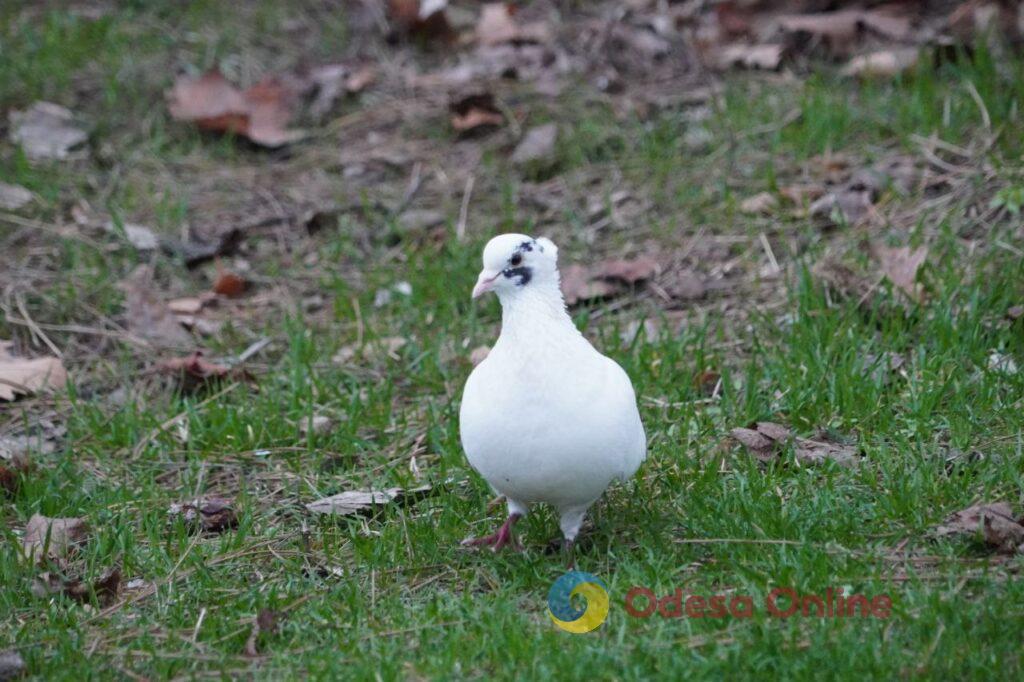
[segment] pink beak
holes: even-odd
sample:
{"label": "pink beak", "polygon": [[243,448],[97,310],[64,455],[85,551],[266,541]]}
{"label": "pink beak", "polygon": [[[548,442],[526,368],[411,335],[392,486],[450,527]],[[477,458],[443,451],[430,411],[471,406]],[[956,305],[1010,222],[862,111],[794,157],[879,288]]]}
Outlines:
{"label": "pink beak", "polygon": [[481,295],[491,290],[500,273],[492,274],[490,271],[484,270],[480,274],[477,282],[473,289],[471,298],[475,299]]}

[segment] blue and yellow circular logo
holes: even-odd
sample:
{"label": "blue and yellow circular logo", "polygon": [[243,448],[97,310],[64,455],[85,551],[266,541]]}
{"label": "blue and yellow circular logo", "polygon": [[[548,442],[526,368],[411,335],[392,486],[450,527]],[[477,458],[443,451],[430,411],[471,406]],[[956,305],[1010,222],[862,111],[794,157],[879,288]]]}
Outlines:
{"label": "blue and yellow circular logo", "polygon": [[[560,577],[552,586],[548,595],[549,616],[558,627],[569,632],[579,634],[589,632],[597,628],[606,620],[609,610],[609,598],[606,586],[601,579],[589,573],[576,571],[570,571]],[[585,608],[580,609],[574,608],[571,599],[578,594],[586,600]]]}

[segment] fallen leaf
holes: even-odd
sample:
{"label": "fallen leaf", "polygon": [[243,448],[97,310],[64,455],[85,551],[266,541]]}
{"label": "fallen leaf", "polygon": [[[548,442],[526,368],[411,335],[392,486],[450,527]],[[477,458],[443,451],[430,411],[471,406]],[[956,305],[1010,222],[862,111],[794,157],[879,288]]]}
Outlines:
{"label": "fallen leaf", "polygon": [[99,606],[105,606],[113,602],[116,598],[120,589],[121,579],[121,571],[119,567],[109,569],[92,581],[65,578],[53,572],[45,572],[34,578],[31,590],[36,597],[43,598],[57,594],[62,594],[80,603],[86,603],[91,601],[94,595]]}
{"label": "fallen leaf", "polygon": [[330,417],[323,415],[313,415],[308,419],[304,418],[299,421],[299,429],[301,434],[305,436],[311,434],[321,434],[329,432],[333,426],[333,422]]}
{"label": "fallen leaf", "polygon": [[809,206],[808,211],[811,216],[825,219],[831,222],[844,222],[850,225],[856,225],[871,213],[873,206],[871,192],[863,189],[839,188],[824,195],[815,201]]}
{"label": "fallen leaf", "polygon": [[160,373],[173,376],[177,379],[182,391],[188,393],[203,387],[216,380],[228,378],[234,378],[240,380],[251,380],[250,376],[243,370],[233,368],[211,362],[203,358],[201,351],[196,351],[188,356],[167,359],[160,362],[153,368]]}
{"label": "fallen leaf", "polygon": [[486,46],[492,46],[504,43],[545,43],[551,38],[546,24],[542,22],[534,22],[529,24],[521,25],[514,19],[515,5],[509,2],[484,3],[475,31],[476,37],[479,44]]}
{"label": "fallen leaf", "polygon": [[244,655],[251,657],[256,657],[260,656],[257,645],[261,634],[271,635],[276,632],[276,624],[281,614],[269,609],[261,609],[253,621],[252,628],[249,636],[244,647]]}
{"label": "fallen leaf", "polygon": [[46,558],[59,559],[65,557],[76,546],[84,542],[88,531],[88,526],[84,519],[75,517],[67,518],[51,518],[35,513],[27,523],[22,541],[25,557],[31,561],[38,561]]}
{"label": "fallen leaf", "polygon": [[490,352],[490,347],[485,345],[481,345],[472,350],[469,357],[471,363],[474,367],[478,365],[486,359]]}
{"label": "fallen leaf", "polygon": [[585,265],[573,264],[561,268],[560,277],[560,285],[566,305],[571,306],[581,301],[588,301],[607,297],[618,291],[619,287],[611,282],[593,278],[589,269]]}
{"label": "fallen leaf", "polygon": [[1002,502],[978,504],[954,513],[932,531],[937,537],[962,536],[978,537],[979,533],[986,543],[1001,552],[1008,553],[1019,552],[1024,544],[1024,527],[1019,519],[1015,518],[1009,504]]}
{"label": "fallen leaf", "polygon": [[0,681],[6,681],[15,679],[24,675],[27,669],[25,662],[19,652],[15,650],[7,650],[0,652]]}
{"label": "fallen leaf", "polygon": [[396,487],[382,490],[360,491],[347,491],[306,504],[307,509],[313,513],[337,515],[350,515],[358,513],[372,514],[378,512],[382,506],[392,503],[403,503],[423,497],[430,493],[432,488],[429,484],[408,490]]}
{"label": "fallen leaf", "polygon": [[256,144],[271,148],[278,147],[300,139],[303,132],[288,129],[296,103],[296,93],[279,80],[271,78],[265,79],[242,93],[218,72],[212,71],[197,79],[184,77],[178,78],[168,94],[170,114],[176,120],[195,123],[201,129],[216,132],[232,133],[246,138]]}
{"label": "fallen leaf", "polygon": [[30,358],[13,357],[0,347],[0,401],[13,401],[17,395],[28,395],[42,391],[56,391],[64,388],[68,379],[68,375],[60,359],[54,357]]}
{"label": "fallen leaf", "polygon": [[120,286],[125,292],[126,321],[128,330],[136,335],[160,346],[184,348],[193,346],[192,336],[183,329],[178,320],[168,306],[153,292],[153,267],[144,264],[138,266]]}
{"label": "fallen leaf", "polygon": [[199,313],[208,306],[216,302],[218,296],[213,292],[205,292],[197,296],[174,299],[167,302],[167,308],[177,315],[194,315]]}
{"label": "fallen leaf", "polygon": [[616,280],[629,284],[633,284],[650,279],[657,275],[660,269],[659,262],[650,256],[643,255],[630,259],[611,259],[600,262],[592,271],[592,277],[608,280]]}
{"label": "fallen leaf", "polygon": [[352,360],[358,355],[364,360],[387,357],[395,360],[400,359],[399,350],[406,345],[407,339],[400,337],[382,337],[375,340],[367,342],[360,348],[355,345],[343,346],[332,358],[332,362],[339,364],[346,364]]}
{"label": "fallen leaf", "polygon": [[881,50],[853,57],[842,70],[842,75],[866,78],[890,78],[904,73],[915,67],[919,58],[920,50],[916,48],[894,48]]}
{"label": "fallen leaf", "polygon": [[733,44],[720,47],[714,53],[714,66],[719,69],[740,68],[759,70],[774,71],[778,69],[781,63],[784,52],[784,46],[779,44],[758,44],[754,45],[740,44]]}
{"label": "fallen leaf", "polygon": [[217,294],[229,297],[237,297],[243,294],[247,288],[247,281],[240,276],[229,271],[221,269],[218,273],[217,277],[213,285],[213,291]]}
{"label": "fallen leaf", "polygon": [[512,164],[520,165],[549,161],[553,156],[558,133],[557,123],[550,123],[528,129],[517,145],[511,157]]}
{"label": "fallen leaf", "polygon": [[741,202],[739,207],[741,212],[748,214],[770,214],[777,205],[777,201],[774,195],[768,192],[761,192],[745,199]]}
{"label": "fallen leaf", "polygon": [[310,115],[316,119],[321,119],[331,111],[337,101],[344,94],[354,94],[359,93],[375,80],[377,73],[375,68],[371,66],[364,66],[353,68],[343,64],[331,64],[318,67],[312,70],[308,77],[311,89],[316,90],[309,108]]}
{"label": "fallen leaf", "polygon": [[815,439],[797,438],[795,443],[794,454],[797,460],[804,464],[813,465],[820,464],[826,461],[832,461],[842,466],[850,466],[857,462],[858,448],[853,445],[842,444],[826,439]]}
{"label": "fallen leaf", "polygon": [[457,35],[448,21],[446,14],[447,0],[388,0],[388,15],[398,34],[424,41],[453,42]]}
{"label": "fallen leaf", "polygon": [[7,210],[17,210],[36,200],[36,195],[29,190],[21,186],[0,182],[0,208]]}
{"label": "fallen leaf", "polygon": [[233,502],[223,498],[212,497],[208,498],[202,498],[186,503],[172,503],[167,511],[171,518],[179,518],[192,529],[206,532],[217,533],[238,526],[238,520],[233,506]]}
{"label": "fallen leaf", "polygon": [[801,206],[808,202],[811,202],[819,198],[825,193],[825,189],[819,185],[805,184],[795,184],[779,188],[779,195],[796,205]]}
{"label": "fallen leaf", "polygon": [[1024,305],[1014,305],[1007,309],[1006,316],[1009,319],[1014,321],[1020,319],[1024,316]]}
{"label": "fallen leaf", "polygon": [[55,104],[41,101],[35,103],[25,111],[11,111],[9,115],[11,141],[20,146],[30,159],[41,160],[55,159],[60,160],[68,158],[73,150],[87,142],[88,135],[75,119],[75,115],[70,110]]}
{"label": "fallen leaf", "polygon": [[141,251],[154,250],[159,247],[159,238],[147,227],[142,225],[130,223],[117,223],[114,221],[108,221],[105,226],[106,231],[115,234],[122,234],[132,246]]}
{"label": "fallen leaf", "polygon": [[829,460],[846,467],[856,461],[857,447],[841,444],[825,438],[811,439],[795,437],[789,428],[773,422],[757,422],[753,428],[735,428],[731,432],[732,437],[746,447],[759,461],[770,462],[777,459],[787,444],[792,441],[794,445],[794,455],[798,462],[810,465],[819,464]]}
{"label": "fallen leaf", "polygon": [[1017,363],[1011,356],[993,350],[988,357],[988,370],[1007,375],[1017,374],[1018,369]]}
{"label": "fallen leaf", "polygon": [[478,132],[503,125],[505,120],[504,116],[495,104],[494,96],[490,93],[480,93],[467,96],[452,102],[449,107],[451,114],[450,121],[454,130],[460,133]]}
{"label": "fallen leaf", "polygon": [[863,32],[869,32],[902,42],[910,37],[911,22],[905,17],[879,11],[855,9],[824,13],[782,16],[778,21],[781,30],[790,36],[791,42],[798,42],[801,35],[808,36],[813,43],[823,43],[833,55],[841,56],[849,53]]}
{"label": "fallen leaf", "polygon": [[926,260],[928,253],[928,248],[923,246],[916,249],[908,247],[893,247],[875,246],[874,252],[883,273],[892,283],[914,301],[920,301],[924,291],[916,281],[919,268]]}
{"label": "fallen leaf", "polygon": [[718,388],[722,379],[719,373],[712,370],[706,370],[697,374],[694,378],[694,385],[700,395],[708,396],[712,396]]}

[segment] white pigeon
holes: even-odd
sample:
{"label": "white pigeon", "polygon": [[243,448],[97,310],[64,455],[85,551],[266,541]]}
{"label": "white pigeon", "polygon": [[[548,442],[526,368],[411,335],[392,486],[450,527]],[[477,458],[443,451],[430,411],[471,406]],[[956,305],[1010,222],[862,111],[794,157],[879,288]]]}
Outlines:
{"label": "white pigeon", "polygon": [[476,367],[466,382],[460,413],[461,441],[470,463],[507,500],[509,517],[495,534],[463,542],[468,545],[487,545],[496,551],[512,542],[512,526],[536,503],[547,503],[558,512],[566,549],[570,552],[588,509],[615,479],[626,480],[636,472],[646,455],[646,439],[631,381],[623,369],[614,361],[596,351],[575,326],[568,313],[561,292],[555,244],[548,239],[508,233],[491,239],[483,251],[483,269],[472,292],[473,298],[494,290],[502,306],[501,334],[485,360]]}

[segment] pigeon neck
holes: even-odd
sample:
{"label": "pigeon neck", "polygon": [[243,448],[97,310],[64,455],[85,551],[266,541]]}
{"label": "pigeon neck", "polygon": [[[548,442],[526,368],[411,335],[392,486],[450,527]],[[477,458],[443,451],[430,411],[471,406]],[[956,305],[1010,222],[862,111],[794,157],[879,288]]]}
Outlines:
{"label": "pigeon neck", "polygon": [[548,282],[534,282],[529,286],[500,297],[502,308],[502,336],[527,338],[537,335],[538,331],[544,329],[554,330],[559,329],[571,330],[575,336],[579,334],[568,313],[560,290],[558,280]]}

